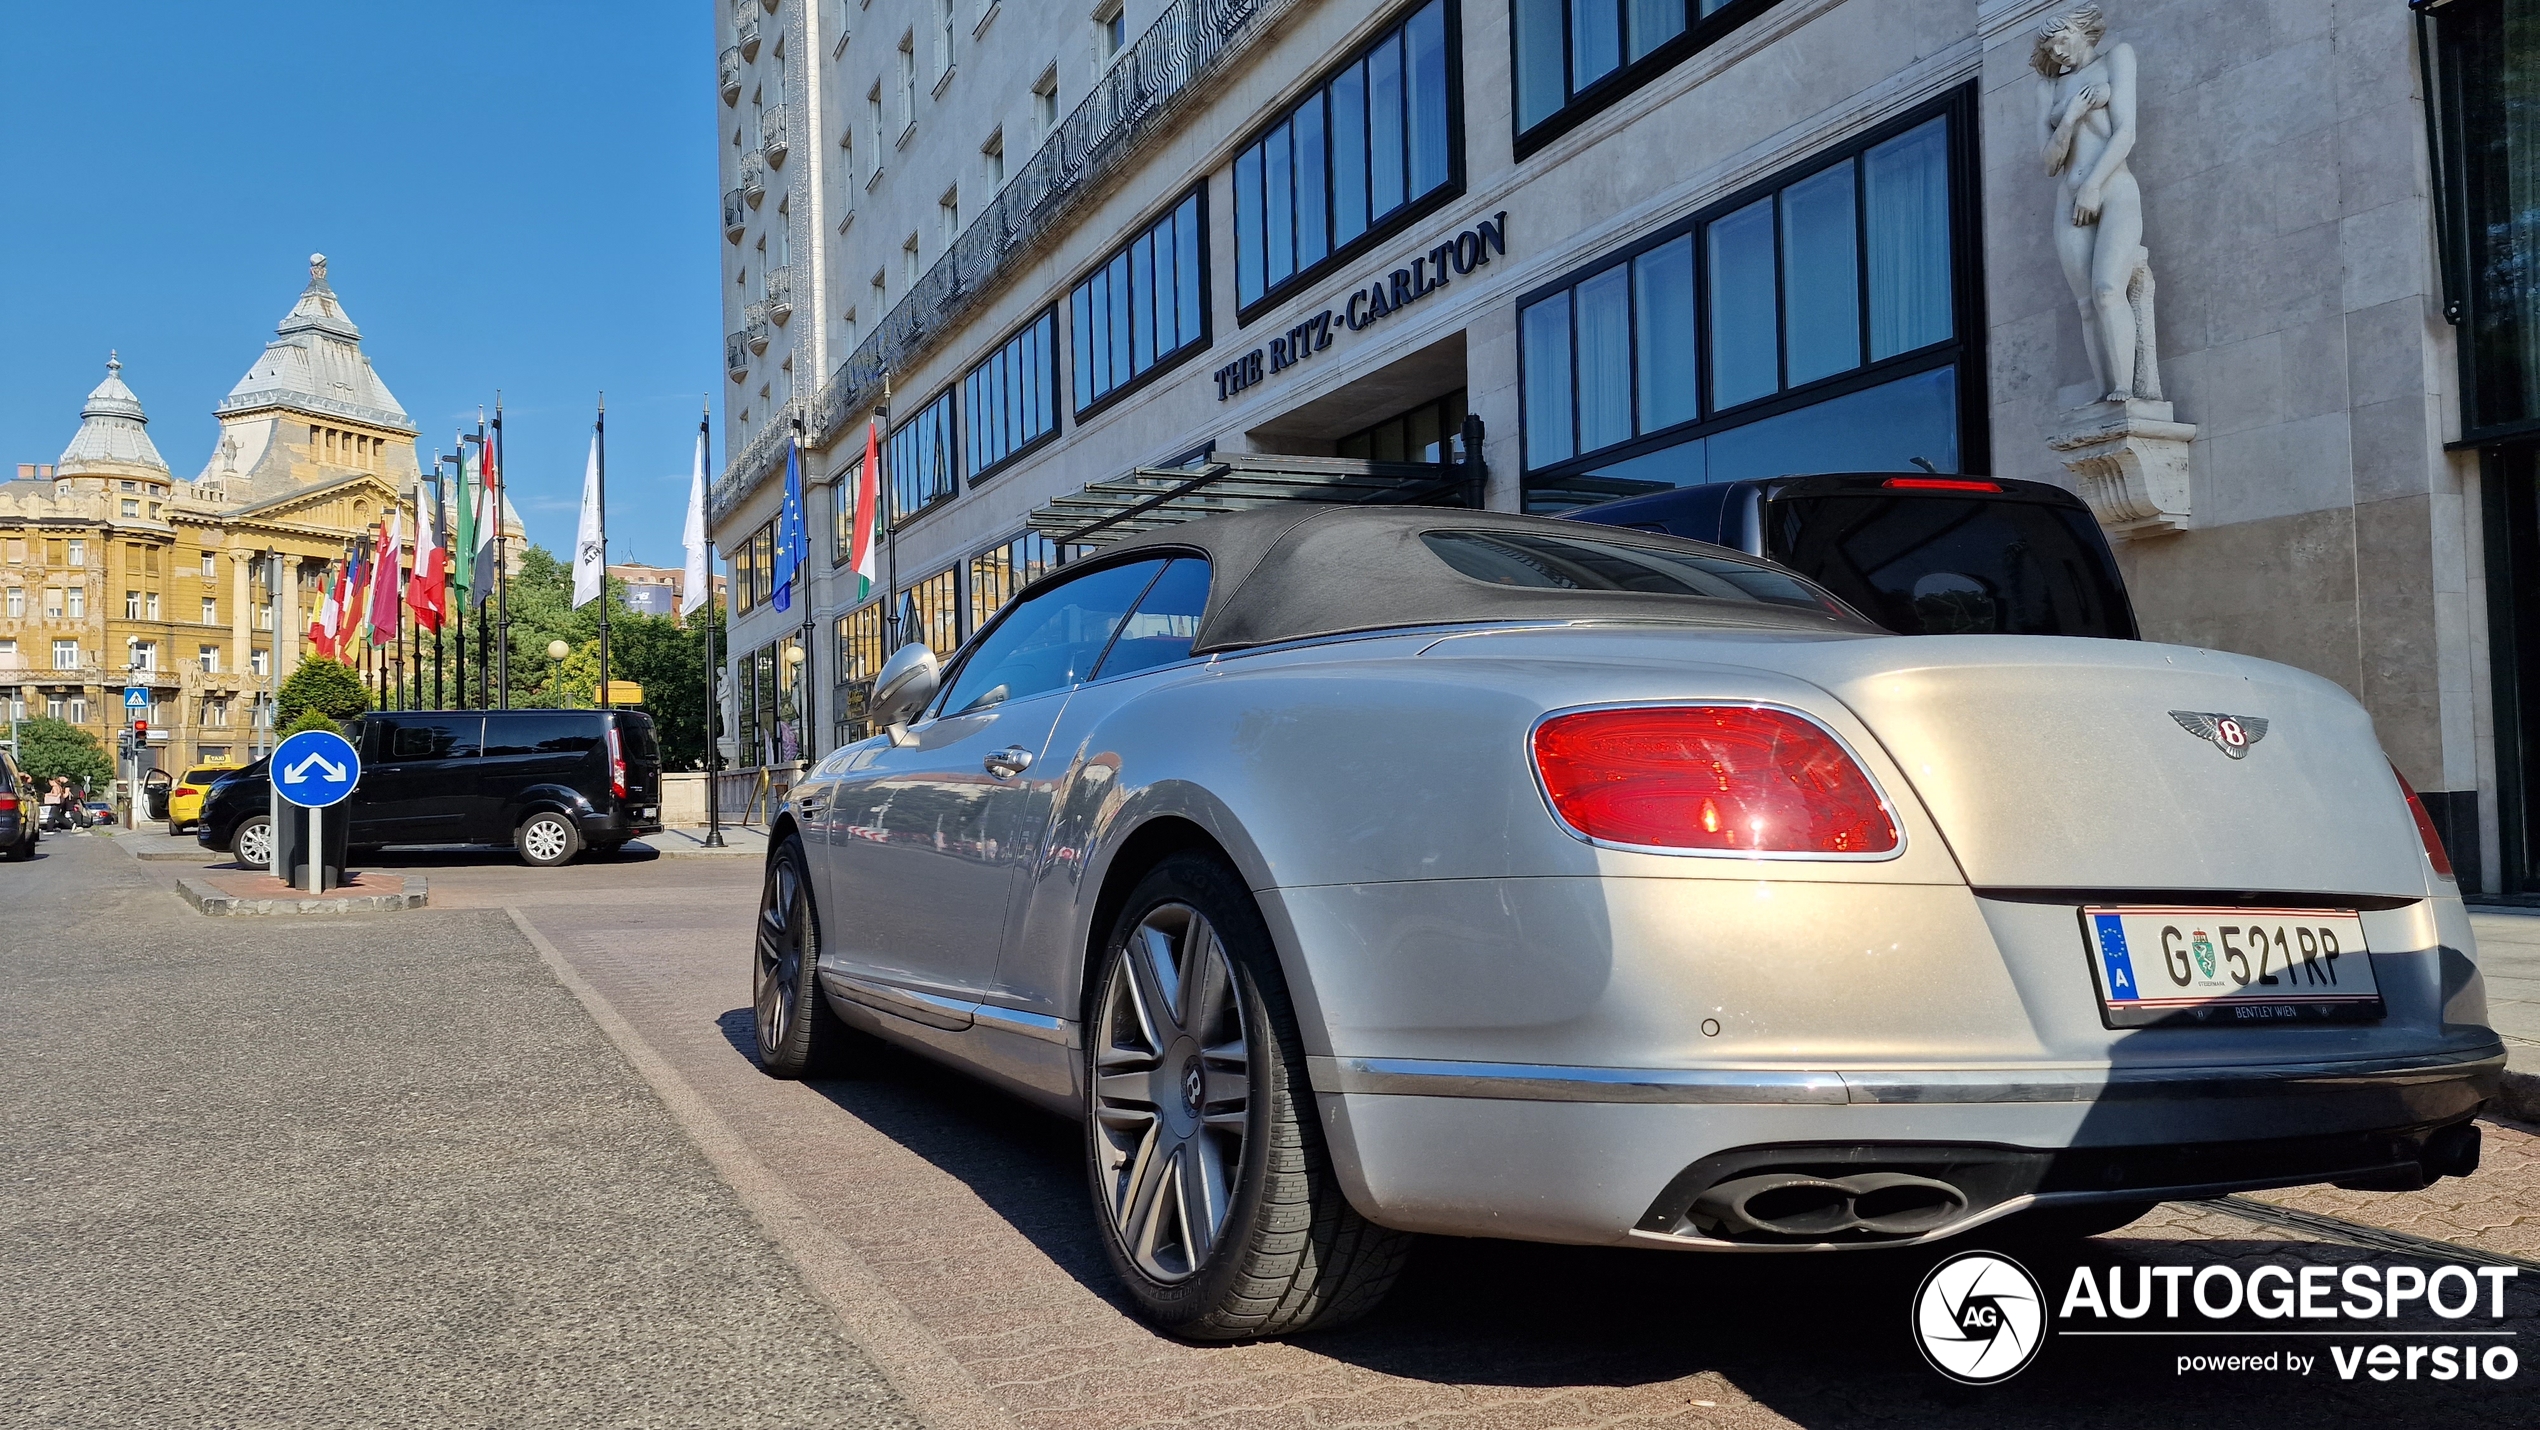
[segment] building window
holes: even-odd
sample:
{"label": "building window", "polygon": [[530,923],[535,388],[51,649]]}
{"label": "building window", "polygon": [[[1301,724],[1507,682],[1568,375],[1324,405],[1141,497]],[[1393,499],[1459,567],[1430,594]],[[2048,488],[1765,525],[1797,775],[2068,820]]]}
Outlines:
{"label": "building window", "polygon": [[216,573],[214,554],[208,550],[200,553],[199,562],[199,572],[200,578],[207,581],[215,579]]}
{"label": "building window", "polygon": [[0,638],[0,667],[13,668],[19,666],[19,656],[16,638]]}
{"label": "building window", "polygon": [[942,245],[948,250],[958,236],[960,229],[960,205],[957,185],[947,189],[939,199],[939,225]]}
{"label": "building window", "polygon": [[836,621],[838,648],[837,666],[842,684],[868,683],[876,677],[887,656],[885,602],[876,600],[854,610]]}
{"label": "building window", "polygon": [[2516,433],[2540,428],[2540,258],[2540,183],[2540,113],[2532,106],[2535,67],[2540,67],[2540,32],[2524,4],[2455,4],[2432,9],[2440,67],[2438,90],[2448,225],[2456,235],[2447,245],[2447,293],[2460,303],[2460,354],[2464,391],[2463,436]]}
{"label": "building window", "polygon": [[886,270],[877,269],[869,283],[870,301],[876,312],[878,322],[887,311],[887,275]]}
{"label": "building window", "polygon": [[142,618],[142,600],[140,591],[128,590],[125,594],[125,619],[130,620],[138,620]]}
{"label": "building window", "polygon": [[125,518],[139,518],[139,503],[136,499],[126,498],[120,501],[120,515]]}
{"label": "building window", "polygon": [[155,658],[156,649],[155,642],[141,641],[133,644],[132,653],[131,669],[146,672],[154,672],[157,668]]}
{"label": "building window", "polygon": [[902,134],[899,142],[904,143],[907,132],[914,127],[916,115],[917,75],[913,44],[913,33],[902,35],[896,52],[901,108]]}
{"label": "building window", "polygon": [[1011,541],[973,556],[969,569],[967,628],[975,633],[1022,588],[1059,564],[1058,550],[1048,538],[1036,532],[1028,532]]}
{"label": "building window", "polygon": [[883,167],[883,158],[888,142],[882,84],[877,80],[867,94],[868,117],[873,138],[870,171],[866,179],[867,187],[880,178]]}
{"label": "building window", "polygon": [[1095,17],[1095,45],[1097,70],[1105,68],[1120,55],[1126,44],[1125,7],[1121,0],[1109,0],[1109,3],[1097,10]]}
{"label": "building window", "polygon": [[1518,316],[1527,508],[1542,511],[1670,487],[1808,471],[1911,470],[1917,457],[1944,473],[1981,459],[1981,397],[1961,393],[1962,382],[1981,382],[1973,322],[1960,310],[1974,292],[1975,232],[1959,169],[1969,95],[1963,91],[1825,157],[1741,193],[1521,299]]}
{"label": "building window", "polygon": [[914,607],[915,621],[914,627],[901,633],[902,642],[914,640],[923,642],[940,656],[948,656],[960,647],[961,635],[958,596],[958,567],[949,567],[906,588],[905,599]]}
{"label": "building window", "polygon": [[886,469],[891,481],[892,498],[890,510],[894,521],[903,521],[955,495],[957,455],[953,446],[953,391],[949,388],[891,433]]}
{"label": "building window", "polygon": [[1203,189],[1196,189],[1170,211],[1123,246],[1071,290],[1070,305],[1074,344],[1075,406],[1079,417],[1177,359],[1204,348],[1210,340],[1206,298],[1206,219]]}
{"label": "building window", "polygon": [[831,483],[833,523],[833,539],[832,566],[846,566],[853,558],[853,535],[856,495],[858,491],[863,463],[860,457],[838,473]]}
{"label": "building window", "polygon": [[1512,0],[1511,21],[1519,159],[1547,140],[1769,8],[1775,0]]}
{"label": "building window", "polygon": [[75,724],[85,724],[88,719],[88,702],[84,696],[72,696],[65,703],[66,707],[62,717]]}
{"label": "building window", "polygon": [[21,587],[11,587],[6,590],[5,605],[5,614],[11,618],[22,618],[26,613],[25,589]]}
{"label": "building window", "polygon": [[262,647],[250,651],[250,672],[257,677],[264,677],[268,675],[271,667],[270,652]]}
{"label": "building window", "polygon": [[843,345],[841,350],[850,354],[855,350],[858,340],[858,310],[849,307],[842,316],[842,331]]}
{"label": "building window", "polygon": [[27,552],[27,543],[23,537],[11,537],[5,541],[6,561],[8,565],[21,565],[25,563]]}
{"label": "building window", "polygon": [[732,585],[738,610],[746,612],[771,599],[773,591],[774,541],[774,524],[772,520],[758,528],[732,553]]}
{"label": "building window", "polygon": [[45,587],[44,604],[46,617],[54,619],[62,618],[64,605],[63,600],[64,590],[59,587]]}
{"label": "building window", "polygon": [[217,598],[207,596],[201,598],[201,611],[200,620],[202,624],[211,625],[218,624]]}
{"label": "building window", "polygon": [[161,619],[160,608],[160,593],[153,591],[145,593],[144,602],[144,620],[155,622]]}
{"label": "building window", "polygon": [[904,288],[914,288],[921,274],[919,236],[913,232],[907,236],[902,247]]}
{"label": "building window", "polygon": [[949,74],[954,64],[955,0],[935,0],[938,10],[935,63],[938,77]]}
{"label": "building window", "polygon": [[84,619],[86,615],[85,588],[81,586],[74,586],[66,589],[68,617],[72,619]]}
{"label": "building window", "polygon": [[1467,408],[1467,391],[1460,389],[1339,440],[1336,453],[1343,457],[1392,462],[1434,463],[1459,460],[1464,456],[1460,435]]}
{"label": "building window", "polygon": [[201,672],[207,674],[217,674],[220,668],[220,646],[207,644],[198,646],[198,666]]}
{"label": "building window", "polygon": [[75,639],[55,639],[52,643],[53,668],[57,670],[70,670],[79,668],[79,642]]}
{"label": "building window", "polygon": [[1052,307],[965,375],[962,388],[964,431],[971,476],[976,481],[1057,432],[1055,389],[1057,381],[1056,310]]}
{"label": "building window", "polygon": [[206,697],[202,703],[201,723],[208,728],[228,728],[230,715],[230,701],[224,697]]}
{"label": "building window", "polygon": [[1035,84],[1032,91],[1035,143],[1044,142],[1059,124],[1059,85],[1057,71],[1053,65]]}
{"label": "building window", "polygon": [[72,539],[68,541],[67,558],[67,565],[76,568],[86,566],[86,542],[80,539]]}
{"label": "building window", "polygon": [[1461,188],[1457,48],[1449,0],[1430,0],[1336,71],[1236,157],[1233,173],[1237,297],[1243,314],[1370,245]]}
{"label": "building window", "polygon": [[1006,178],[1004,137],[1001,127],[992,133],[982,147],[982,174],[991,193],[1001,189]]}

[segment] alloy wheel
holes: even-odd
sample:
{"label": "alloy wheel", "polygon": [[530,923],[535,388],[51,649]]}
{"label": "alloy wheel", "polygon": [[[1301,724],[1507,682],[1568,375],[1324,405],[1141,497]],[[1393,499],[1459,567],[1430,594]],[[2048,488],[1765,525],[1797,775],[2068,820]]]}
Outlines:
{"label": "alloy wheel", "polygon": [[1251,1066],[1243,1004],[1225,948],[1207,918],[1185,903],[1164,903],[1148,913],[1131,933],[1109,969],[1099,1003],[1093,1108],[1098,1185],[1121,1246],[1143,1274],[1165,1284],[1186,1279],[1204,1267],[1225,1228],[1243,1163],[1250,1114]]}
{"label": "alloy wheel", "polygon": [[237,860],[242,866],[253,868],[270,868],[273,850],[272,830],[269,823],[258,821],[245,826],[238,835],[234,852]]}
{"label": "alloy wheel", "polygon": [[764,889],[756,932],[756,956],[754,960],[754,1014],[762,1059],[774,1056],[792,1031],[808,940],[800,871],[790,859],[780,859],[772,866]]}
{"label": "alloy wheel", "polygon": [[542,818],[532,822],[524,833],[524,843],[531,858],[541,863],[553,863],[561,860],[565,854],[568,840],[567,830],[561,822],[551,818]]}

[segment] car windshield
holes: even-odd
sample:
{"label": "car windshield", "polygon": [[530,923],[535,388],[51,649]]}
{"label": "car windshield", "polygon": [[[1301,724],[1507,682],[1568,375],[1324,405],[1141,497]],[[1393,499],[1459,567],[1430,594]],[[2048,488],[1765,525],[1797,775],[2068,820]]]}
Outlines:
{"label": "car windshield", "polygon": [[1910,497],[1854,494],[1788,498],[1772,503],[1767,548],[1778,559],[1833,591],[1891,630],[1906,634],[2006,633],[2133,638],[2135,629],[2121,581],[2087,511],[2035,502],[1916,494]]}
{"label": "car windshield", "polygon": [[1677,596],[1791,607],[1847,614],[1838,602],[1787,572],[1727,555],[1596,538],[1514,531],[1447,530],[1422,533],[1423,543],[1447,565],[1473,579],[1505,586]]}

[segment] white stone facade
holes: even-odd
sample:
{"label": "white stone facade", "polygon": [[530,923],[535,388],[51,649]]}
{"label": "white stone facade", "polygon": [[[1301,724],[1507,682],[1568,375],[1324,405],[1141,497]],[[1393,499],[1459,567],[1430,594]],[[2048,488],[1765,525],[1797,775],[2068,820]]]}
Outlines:
{"label": "white stone facade", "polygon": [[[1072,386],[1069,288],[1198,184],[1208,211],[1208,345],[1082,418],[1063,400],[1055,440],[903,523],[895,555],[903,586],[1021,534],[1036,506],[1194,449],[1329,455],[1339,437],[1454,390],[1485,424],[1489,506],[1520,507],[1526,468],[1518,305],[1639,240],[1927,106],[1956,105],[1980,216],[1963,234],[1982,279],[1959,340],[1976,411],[1961,412],[1964,471],[2076,484],[2053,440],[2098,397],[2075,303],[2045,232],[2055,186],[2041,170],[2032,39],[2064,0],[1740,0],[1686,54],[1521,140],[1510,0],[1452,0],[1462,179],[1441,203],[1245,322],[1235,294],[1232,177],[1237,154],[1351,52],[1417,7],[1369,0],[1214,0],[1203,8],[1242,22],[1229,59],[1176,118],[975,295],[890,375],[893,418],[904,421],[1045,308],[1059,307],[1061,388]],[[2485,868],[2497,861],[2475,456],[2445,452],[2457,429],[2452,329],[2442,314],[2423,103],[2407,6],[2108,0],[2108,43],[2133,47],[2140,115],[2131,164],[2159,277],[2159,373],[2172,413],[2154,425],[2188,445],[2184,520],[2150,522],[2117,543],[2147,636],[2263,654],[2330,675],[2367,702],[2401,771],[2475,821]],[[1048,132],[1045,79],[1069,114],[1108,66],[1110,6],[1067,0],[714,0],[718,46],[740,50],[739,20],[757,28],[755,59],[727,59],[717,106],[725,192],[756,165],[764,186],[722,254],[727,333],[743,334],[783,223],[792,310],[724,388],[726,461],[713,532],[726,559],[779,510],[783,463],[765,428],[851,391],[859,403],[804,453],[810,564],[791,610],[734,607],[736,657],[810,627],[810,752],[833,747],[842,710],[836,628],[855,582],[831,560],[832,479],[860,460],[870,395],[834,376],[910,289],[909,241],[922,274],[996,191],[995,140],[1009,181]],[[1505,248],[1419,301],[1223,397],[1213,373],[1502,213]],[[781,73],[789,124],[782,164],[751,159],[755,122]],[[1125,0],[1124,50],[1168,12],[1201,0]]]}

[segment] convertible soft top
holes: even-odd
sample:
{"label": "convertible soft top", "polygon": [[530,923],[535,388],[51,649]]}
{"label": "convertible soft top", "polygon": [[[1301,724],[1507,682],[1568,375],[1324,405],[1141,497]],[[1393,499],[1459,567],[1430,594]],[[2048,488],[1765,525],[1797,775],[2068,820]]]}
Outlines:
{"label": "convertible soft top", "polygon": [[[1342,633],[1410,626],[1490,622],[1613,620],[1852,635],[1888,634],[1804,579],[1738,551],[1674,537],[1546,518],[1454,508],[1297,504],[1195,520],[1121,541],[1094,558],[1104,565],[1165,554],[1201,554],[1213,564],[1211,591],[1192,651],[1197,654]],[[1685,558],[1730,575],[1719,596],[1689,593],[1661,574],[1624,569],[1614,579],[1637,589],[1563,583],[1597,578],[1558,558],[1560,551],[1601,549],[1645,554],[1670,564]],[[1494,559],[1515,578],[1479,575]],[[1089,562],[1063,567],[1065,575],[1080,574]],[[1775,594],[1738,594],[1739,584]]]}

